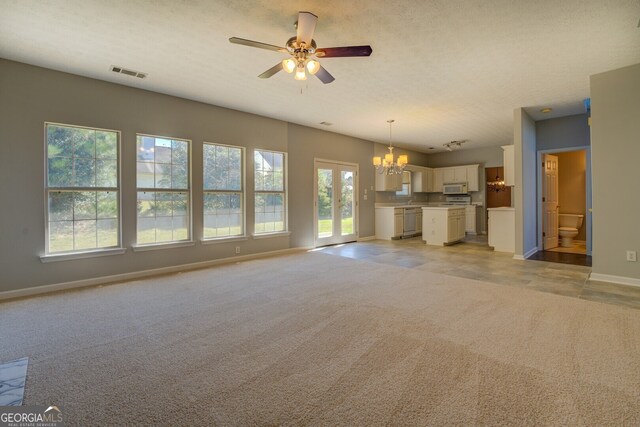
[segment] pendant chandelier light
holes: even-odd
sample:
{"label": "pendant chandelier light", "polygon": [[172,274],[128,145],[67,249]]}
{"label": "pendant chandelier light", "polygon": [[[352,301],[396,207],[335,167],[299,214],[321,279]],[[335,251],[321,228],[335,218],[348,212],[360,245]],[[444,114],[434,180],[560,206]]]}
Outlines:
{"label": "pendant chandelier light", "polygon": [[493,181],[487,181],[487,185],[490,191],[498,192],[502,191],[506,191],[506,188],[504,180],[500,178],[499,173],[498,171]]}
{"label": "pendant chandelier light", "polygon": [[373,163],[378,173],[387,175],[396,174],[401,174],[408,162],[408,155],[399,155],[396,162],[394,159],[392,141],[392,123],[394,123],[393,119],[387,121],[389,124],[389,146],[388,148],[389,152],[383,158],[379,156],[373,157]]}

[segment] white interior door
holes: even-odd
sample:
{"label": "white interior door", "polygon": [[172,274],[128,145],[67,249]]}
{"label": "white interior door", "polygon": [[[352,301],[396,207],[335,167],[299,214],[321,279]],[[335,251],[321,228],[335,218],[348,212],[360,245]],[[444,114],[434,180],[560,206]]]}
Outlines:
{"label": "white interior door", "polygon": [[357,241],[357,166],[331,162],[315,161],[315,213],[314,218],[315,228],[315,246],[320,246]]}
{"label": "white interior door", "polygon": [[542,184],[543,192],[542,196],[543,206],[543,234],[544,250],[554,248],[558,246],[558,157],[548,154],[544,154],[543,159],[543,177]]}

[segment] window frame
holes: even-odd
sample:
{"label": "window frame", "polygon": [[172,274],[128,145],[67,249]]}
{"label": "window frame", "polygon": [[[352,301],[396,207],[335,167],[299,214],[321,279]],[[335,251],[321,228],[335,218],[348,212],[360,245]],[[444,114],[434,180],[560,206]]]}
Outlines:
{"label": "window frame", "polygon": [[[203,178],[202,187],[202,225],[201,242],[206,243],[212,243],[224,241],[233,241],[246,240],[247,236],[247,227],[246,178],[246,155],[247,149],[243,146],[203,141],[202,146],[202,174]],[[241,193],[242,213],[242,233],[237,235],[214,237],[205,237],[205,207],[204,203],[205,195],[213,193],[221,193],[234,194],[232,193]],[[206,158],[205,153],[205,145],[214,146],[219,146],[237,149],[240,149],[241,157],[241,169],[240,173],[241,181],[241,187],[240,191],[232,190],[207,190],[205,187],[205,172],[206,174],[205,162]]]}
{"label": "window frame", "polygon": [[[193,153],[193,140],[186,138],[150,134],[137,132],[135,139],[135,189],[135,244],[132,245],[133,250],[137,252],[158,249],[189,246],[193,246],[194,242],[193,233],[193,186],[192,175],[193,165],[192,161]],[[186,142],[188,146],[187,190],[174,189],[168,188],[160,188],[138,187],[138,172],[137,168],[138,164],[138,137],[150,137],[156,139],[174,140]],[[141,192],[180,193],[188,192],[188,200],[187,206],[188,212],[186,216],[188,221],[188,225],[187,229],[188,235],[187,239],[147,243],[138,243],[138,226],[139,218],[137,209],[138,199],[138,193]]]}
{"label": "window frame", "polygon": [[[60,261],[93,257],[105,255],[116,255],[127,251],[123,246],[122,223],[122,170],[121,166],[122,152],[122,132],[119,130],[62,123],[49,121],[44,121],[43,128],[44,154],[44,212],[45,252],[40,258],[42,262]],[[117,171],[116,175],[117,183],[116,187],[53,187],[49,185],[49,144],[47,131],[49,126],[73,128],[115,133],[117,137],[117,156],[116,163]],[[116,191],[118,195],[117,200],[118,205],[117,212],[118,217],[117,242],[115,246],[52,252],[50,250],[50,227],[49,196],[51,191],[78,192]]]}
{"label": "window frame", "polygon": [[[254,148],[252,157],[254,178],[253,193],[253,203],[254,201],[253,212],[254,216],[253,221],[253,232],[252,236],[254,239],[282,235],[290,235],[288,224],[288,154],[287,152],[270,149]],[[256,152],[267,152],[281,154],[283,155],[283,187],[282,191],[269,190],[269,191],[256,189],[255,165],[255,156]],[[256,196],[260,194],[272,194],[274,193],[281,193],[283,197],[283,230],[262,232],[256,232],[256,217],[255,213],[256,200]]]}

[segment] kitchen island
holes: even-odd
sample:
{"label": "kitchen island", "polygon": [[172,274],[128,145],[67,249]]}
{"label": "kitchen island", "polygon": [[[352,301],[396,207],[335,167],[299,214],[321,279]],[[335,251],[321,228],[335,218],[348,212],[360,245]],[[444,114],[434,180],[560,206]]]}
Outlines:
{"label": "kitchen island", "polygon": [[463,240],[465,236],[465,206],[428,206],[422,208],[423,217],[422,232],[422,238],[428,245],[437,245],[442,246]]}

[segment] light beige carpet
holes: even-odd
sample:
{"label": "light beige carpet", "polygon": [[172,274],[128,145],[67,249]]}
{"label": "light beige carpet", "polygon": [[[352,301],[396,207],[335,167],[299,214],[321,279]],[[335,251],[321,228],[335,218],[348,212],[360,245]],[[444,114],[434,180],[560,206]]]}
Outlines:
{"label": "light beige carpet", "polygon": [[166,425],[632,425],[640,425],[640,311],[632,309],[317,253],[302,253],[121,284],[0,303],[0,362],[28,356],[30,360],[24,403],[62,406],[69,425],[153,424]]}

